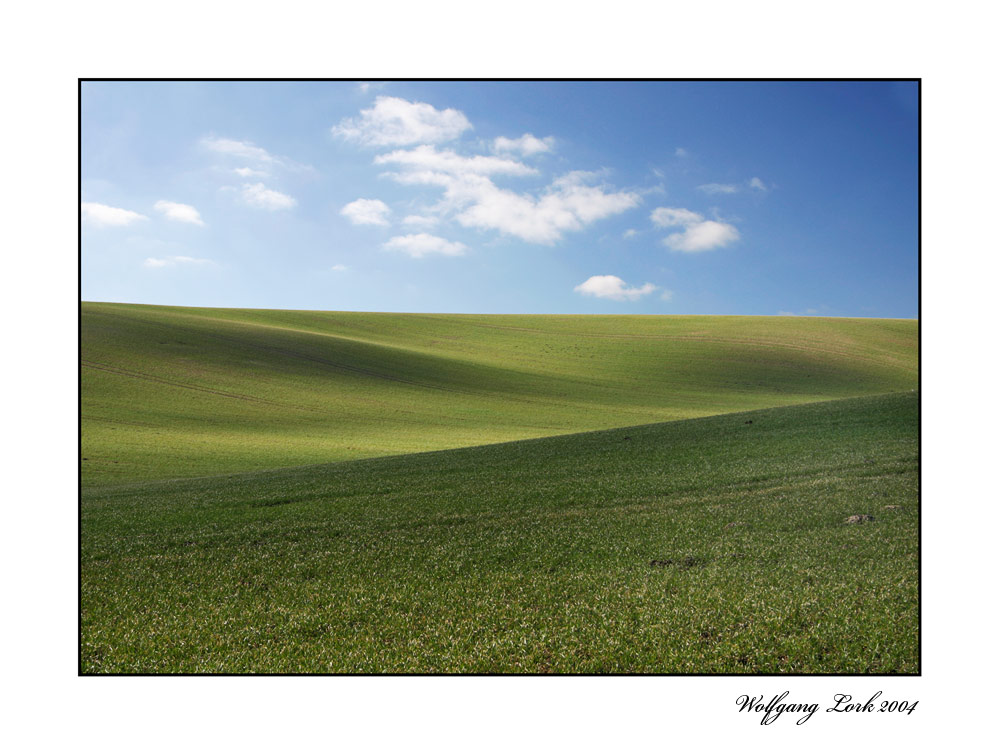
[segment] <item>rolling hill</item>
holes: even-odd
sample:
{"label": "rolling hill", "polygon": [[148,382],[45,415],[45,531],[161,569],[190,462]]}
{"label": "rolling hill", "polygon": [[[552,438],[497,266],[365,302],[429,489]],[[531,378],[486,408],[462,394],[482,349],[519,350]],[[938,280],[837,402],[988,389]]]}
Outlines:
{"label": "rolling hill", "polygon": [[[919,673],[918,393],[896,393],[495,445],[211,477],[121,484],[84,489],[81,511],[81,670],[85,673],[509,672],[514,673]],[[871,518],[847,524],[855,514]]]}
{"label": "rolling hill", "polygon": [[914,389],[917,384],[917,322],[905,320],[682,316],[429,315],[187,308],[85,302],[81,306],[82,477],[84,485],[203,476],[470,446]]}

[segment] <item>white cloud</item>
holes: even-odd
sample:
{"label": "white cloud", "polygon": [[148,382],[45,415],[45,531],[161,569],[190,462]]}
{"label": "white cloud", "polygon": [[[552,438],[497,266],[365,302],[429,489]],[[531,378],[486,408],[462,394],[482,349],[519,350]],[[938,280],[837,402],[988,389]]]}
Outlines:
{"label": "white cloud", "polygon": [[170,220],[204,226],[204,224],[197,209],[190,205],[163,200],[159,200],[154,205],[154,209],[162,213]]}
{"label": "white cloud", "polygon": [[366,199],[360,198],[346,205],[341,209],[340,214],[346,217],[355,225],[372,225],[385,226],[389,225],[388,216],[391,212],[390,208],[383,202],[377,199]]}
{"label": "white cloud", "polygon": [[687,150],[681,147],[677,147],[674,153],[676,157],[681,158],[686,158],[691,154]]}
{"label": "white cloud", "polygon": [[415,258],[421,258],[429,254],[440,254],[448,256],[461,256],[467,248],[463,243],[449,241],[443,238],[423,233],[393,237],[382,245],[385,249],[401,251]]}
{"label": "white cloud", "polygon": [[495,230],[530,242],[551,244],[561,239],[564,232],[578,230],[595,221],[624,211],[639,204],[640,197],[634,192],[611,192],[602,187],[588,184],[595,174],[577,171],[554,180],[538,198],[497,187],[487,176],[475,173],[450,173],[428,170],[407,172],[392,175],[399,183],[439,185],[444,189],[444,197],[438,208],[442,212],[455,212],[455,218],[461,225],[482,230]]}
{"label": "white cloud", "polygon": [[149,219],[145,216],[129,210],[91,202],[82,202],[81,206],[83,222],[96,227],[105,227],[126,226],[136,221]]}
{"label": "white cloud", "polygon": [[256,168],[240,167],[233,170],[243,178],[267,176],[268,172],[260,169],[263,167],[288,169],[292,171],[307,172],[315,171],[311,166],[298,163],[288,158],[274,155],[251,142],[219,137],[203,137],[200,142],[202,147],[224,157],[248,161],[256,165]]}
{"label": "white cloud", "polygon": [[664,289],[661,294],[659,298],[664,301],[669,301],[674,297],[674,292],[670,290]]}
{"label": "white cloud", "polygon": [[734,226],[716,221],[706,221],[688,227],[682,232],[672,234],[664,239],[664,244],[677,251],[695,253],[725,246],[739,239],[739,232]]}
{"label": "white cloud", "polygon": [[349,269],[346,265],[340,264],[336,264],[331,266],[330,270],[336,272],[344,272]]}
{"label": "white cloud", "polygon": [[732,194],[740,192],[745,188],[757,191],[767,192],[768,188],[760,178],[754,177],[742,184],[727,184],[711,183],[698,186],[697,190],[707,194]]}
{"label": "white cloud", "polygon": [[666,246],[677,251],[695,253],[725,246],[739,239],[739,232],[734,226],[718,221],[706,220],[699,214],[683,208],[660,207],[651,212],[651,220],[660,227],[674,227],[681,226],[685,230],[667,236],[663,241]]}
{"label": "white cloud", "polygon": [[421,227],[431,227],[438,224],[440,222],[438,218],[431,216],[413,215],[409,215],[403,218],[402,223],[405,225],[409,225]]}
{"label": "white cloud", "polygon": [[627,229],[622,236],[623,239],[628,239],[633,238],[638,235],[638,231],[635,229]]}
{"label": "white cloud", "polygon": [[687,209],[679,208],[660,207],[655,209],[651,214],[651,219],[657,226],[664,227],[669,227],[681,225],[685,226],[699,222],[703,220],[703,216]]}
{"label": "white cloud", "polygon": [[658,288],[654,284],[646,283],[640,287],[628,288],[622,279],[613,275],[599,275],[593,276],[574,288],[575,291],[584,295],[621,301],[635,301],[642,297],[651,293]]}
{"label": "white cloud", "polygon": [[249,205],[268,210],[279,210],[294,207],[297,203],[294,198],[281,192],[269,189],[262,183],[244,184],[242,191],[243,200]]}
{"label": "white cloud", "polygon": [[258,170],[247,167],[241,167],[233,170],[234,173],[244,178],[259,177],[264,177],[270,174],[266,171]]}
{"label": "white cloud", "polygon": [[264,149],[248,141],[242,141],[225,138],[206,137],[201,140],[201,144],[207,149],[225,155],[249,160],[260,163],[268,164],[281,162]]}
{"label": "white cloud", "polygon": [[444,173],[452,175],[468,174],[487,175],[495,174],[518,175],[528,175],[537,174],[537,170],[515,160],[505,158],[479,155],[469,157],[461,156],[451,150],[438,151],[434,146],[423,145],[409,150],[398,150],[375,157],[374,163],[379,165],[388,163],[399,164],[412,171],[428,171]]}
{"label": "white cloud", "polygon": [[150,257],[145,260],[144,266],[150,268],[157,268],[172,267],[180,265],[189,266],[202,266],[215,264],[212,260],[206,259],[193,258],[188,256],[173,256],[164,258],[156,258]]}
{"label": "white cloud", "polygon": [[333,134],[366,146],[398,146],[418,143],[431,144],[451,140],[473,127],[462,112],[454,109],[439,110],[427,103],[411,102],[397,97],[379,96],[372,107],[362,111],[358,118],[346,118],[331,129]]}
{"label": "white cloud", "polygon": [[697,190],[707,194],[731,194],[739,192],[739,186],[732,184],[709,183],[698,186]]}
{"label": "white cloud", "polygon": [[538,138],[529,133],[525,133],[520,137],[516,139],[512,139],[505,137],[499,137],[494,140],[493,146],[494,152],[517,152],[525,156],[529,156],[538,153],[550,151],[554,142],[553,136],[547,137],[543,139]]}

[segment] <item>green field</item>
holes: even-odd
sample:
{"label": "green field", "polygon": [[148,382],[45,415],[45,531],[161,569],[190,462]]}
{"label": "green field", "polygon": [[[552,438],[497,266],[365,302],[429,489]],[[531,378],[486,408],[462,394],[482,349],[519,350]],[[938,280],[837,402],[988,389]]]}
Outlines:
{"label": "green field", "polygon": [[[82,310],[81,669],[86,673],[254,672],[775,673],[918,673],[919,667],[917,322],[900,320],[721,317],[474,316],[218,310],[87,303]],[[856,513],[875,517],[858,525],[844,522]]]}
{"label": "green field", "polygon": [[676,316],[462,316],[207,309],[88,303],[82,304],[82,472],[84,485],[228,473],[469,446],[912,389],[917,385],[917,322],[910,320]]}
{"label": "green field", "polygon": [[[181,481],[140,483],[93,489],[84,494],[82,556],[83,634],[82,667],[85,672],[831,672],[916,673],[918,669],[918,394],[909,392],[499,445]],[[843,521],[853,514],[871,514],[875,520],[852,526]]]}

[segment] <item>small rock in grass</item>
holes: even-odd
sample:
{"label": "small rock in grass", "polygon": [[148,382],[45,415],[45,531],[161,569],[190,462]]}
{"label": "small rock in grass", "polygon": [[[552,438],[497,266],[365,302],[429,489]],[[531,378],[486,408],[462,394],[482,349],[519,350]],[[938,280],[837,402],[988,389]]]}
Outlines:
{"label": "small rock in grass", "polygon": [[862,523],[868,521],[874,521],[874,517],[870,515],[864,514],[859,515],[852,515],[848,517],[845,521],[845,523],[850,524],[857,524]]}
{"label": "small rock in grass", "polygon": [[902,506],[896,505],[887,505],[886,504],[885,509],[889,510],[893,510],[902,509]]}

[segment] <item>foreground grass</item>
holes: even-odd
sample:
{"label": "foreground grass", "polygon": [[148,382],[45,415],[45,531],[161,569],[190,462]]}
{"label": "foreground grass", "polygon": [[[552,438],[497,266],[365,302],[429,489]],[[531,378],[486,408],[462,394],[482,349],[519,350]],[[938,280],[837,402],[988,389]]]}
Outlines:
{"label": "foreground grass", "polygon": [[[82,668],[84,672],[419,672],[918,673],[918,397],[908,392],[498,445],[221,477],[111,486],[85,491],[82,504]],[[846,526],[852,514],[871,514],[875,521]]]}
{"label": "foreground grass", "polygon": [[216,474],[444,449],[912,389],[917,385],[917,325],[916,321],[812,318],[670,316],[429,315],[213,309],[86,303],[82,305],[82,476],[85,485]]}

